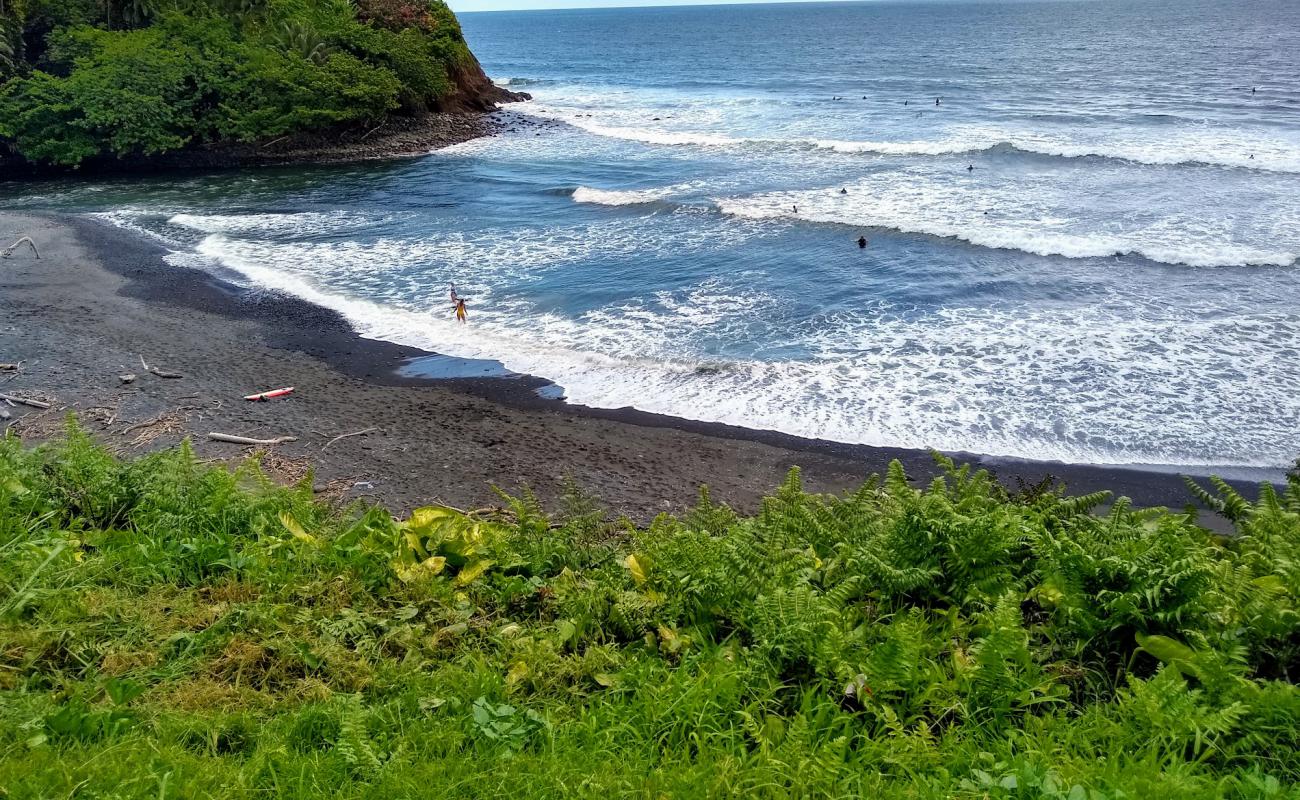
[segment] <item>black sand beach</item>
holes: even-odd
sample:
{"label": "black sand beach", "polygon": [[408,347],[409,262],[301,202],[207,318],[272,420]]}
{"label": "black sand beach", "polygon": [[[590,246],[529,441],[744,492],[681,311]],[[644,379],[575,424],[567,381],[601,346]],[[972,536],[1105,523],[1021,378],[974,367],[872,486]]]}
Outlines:
{"label": "black sand beach", "polygon": [[[795,464],[802,468],[806,489],[821,492],[842,492],[898,458],[917,482],[928,480],[935,471],[930,455],[921,451],[846,445],[637,412],[574,407],[546,396],[546,382],[529,376],[440,378],[428,374],[492,375],[491,365],[445,362],[415,349],[358,337],[337,314],[296,299],[232,286],[205,273],[168,265],[161,247],[132,233],[76,217],[0,212],[0,241],[30,234],[42,251],[38,261],[25,250],[0,263],[0,362],[23,362],[18,375],[0,378],[0,392],[50,400],[50,411],[13,407],[9,430],[35,442],[60,430],[65,413],[75,411],[88,429],[117,450],[130,453],[172,445],[188,435],[202,458],[237,461],[249,452],[240,446],[206,441],[210,430],[256,438],[297,437],[263,457],[266,470],[283,480],[299,479],[311,467],[316,487],[344,497],[367,497],[399,511],[435,501],[469,508],[499,502],[492,485],[512,491],[528,485],[550,506],[557,504],[570,480],[613,510],[639,521],[691,505],[701,484],[710,484],[714,498],[751,511]],[[1094,466],[1010,461],[958,455],[995,473],[1011,488],[1055,476],[1075,494],[1107,488],[1142,505],[1184,506],[1191,497],[1176,474]],[[291,398],[253,404],[241,396],[284,386],[297,387]],[[179,379],[163,379],[141,368],[141,357],[153,366],[183,374]],[[397,371],[420,357],[419,370]],[[129,385],[118,379],[129,372],[137,376]],[[334,438],[369,428],[366,435]],[[1253,496],[1252,485],[1234,482]]]}

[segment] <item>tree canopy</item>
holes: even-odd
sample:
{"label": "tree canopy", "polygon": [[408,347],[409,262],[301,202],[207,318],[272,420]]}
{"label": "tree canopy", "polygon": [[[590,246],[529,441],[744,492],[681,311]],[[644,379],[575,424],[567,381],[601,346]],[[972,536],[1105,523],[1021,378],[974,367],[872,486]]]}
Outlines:
{"label": "tree canopy", "polygon": [[74,167],[95,156],[152,156],[212,141],[252,142],[294,133],[376,121],[392,113],[412,114],[435,108],[455,88],[454,75],[473,61],[454,15],[442,0],[0,0],[0,148],[37,163]]}

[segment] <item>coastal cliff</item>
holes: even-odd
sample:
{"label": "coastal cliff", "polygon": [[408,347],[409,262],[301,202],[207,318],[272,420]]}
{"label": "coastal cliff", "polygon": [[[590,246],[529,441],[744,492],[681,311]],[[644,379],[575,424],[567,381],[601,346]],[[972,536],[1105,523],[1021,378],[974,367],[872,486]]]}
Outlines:
{"label": "coastal cliff", "polygon": [[453,90],[437,100],[436,109],[441,112],[463,113],[488,112],[495,110],[497,104],[531,100],[531,94],[510,91],[492,82],[484,72],[476,57],[467,50],[468,58],[465,63],[454,66],[450,72]]}
{"label": "coastal cliff", "polygon": [[0,6],[0,178],[76,170],[86,172],[228,167],[306,161],[341,161],[423,152],[490,133],[497,104],[531,99],[492,84],[468,46],[453,12],[440,0],[351,0],[347,2],[264,0],[188,0],[184,3],[27,1]]}

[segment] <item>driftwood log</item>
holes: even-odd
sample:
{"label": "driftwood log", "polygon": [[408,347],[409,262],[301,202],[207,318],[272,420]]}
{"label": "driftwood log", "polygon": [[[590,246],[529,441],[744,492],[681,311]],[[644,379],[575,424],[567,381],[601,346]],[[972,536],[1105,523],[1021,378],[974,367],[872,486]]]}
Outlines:
{"label": "driftwood log", "polygon": [[160,369],[155,366],[151,366],[146,363],[142,356],[140,356],[140,361],[144,370],[161,378],[170,379],[179,379],[184,377],[182,374],[170,371]]}
{"label": "driftwood log", "polygon": [[51,408],[51,404],[46,402],[9,395],[0,393],[0,399],[4,400],[12,404],[21,404],[26,405],[44,410]]}
{"label": "driftwood log", "polygon": [[351,437],[364,435],[378,430],[380,429],[376,426],[354,432],[342,434],[333,438],[322,447],[322,452],[333,444],[342,439]]}
{"label": "driftwood log", "polygon": [[253,446],[272,446],[297,441],[297,437],[285,436],[269,439],[259,439],[215,432],[211,432],[207,435],[210,440],[229,443]]}
{"label": "driftwood log", "polygon": [[33,253],[38,260],[41,258],[38,250],[34,242],[30,237],[25,236],[20,238],[8,247],[0,252],[0,258],[8,258],[24,243],[30,246]]}

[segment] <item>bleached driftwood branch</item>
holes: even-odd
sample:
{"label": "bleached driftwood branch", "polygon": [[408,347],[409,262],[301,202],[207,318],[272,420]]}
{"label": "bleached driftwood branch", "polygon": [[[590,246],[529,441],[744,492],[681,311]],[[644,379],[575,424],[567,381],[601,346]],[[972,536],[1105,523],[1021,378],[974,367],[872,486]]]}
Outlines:
{"label": "bleached driftwood branch", "polygon": [[355,432],[342,434],[333,438],[322,447],[322,452],[333,444],[342,439],[367,434],[379,430],[377,426],[371,427]]}
{"label": "bleached driftwood branch", "polygon": [[148,372],[153,374],[161,378],[174,379],[184,378],[182,374],[174,372],[162,370],[157,367],[148,365],[143,358],[143,356],[139,357],[143,368]]}
{"label": "bleached driftwood branch", "polygon": [[0,258],[7,258],[11,256],[15,250],[25,243],[30,246],[33,253],[37,259],[41,258],[38,250],[34,242],[30,237],[25,236],[20,238],[8,247],[0,252]]}
{"label": "bleached driftwood branch", "polygon": [[0,394],[0,399],[7,401],[11,403],[22,404],[41,409],[46,410],[51,407],[49,403],[41,401],[14,396],[6,394]]}
{"label": "bleached driftwood branch", "polygon": [[207,435],[210,440],[236,444],[255,446],[272,446],[284,443],[297,441],[296,437],[288,436],[284,436],[271,439],[258,439],[234,435],[215,432],[211,432]]}

